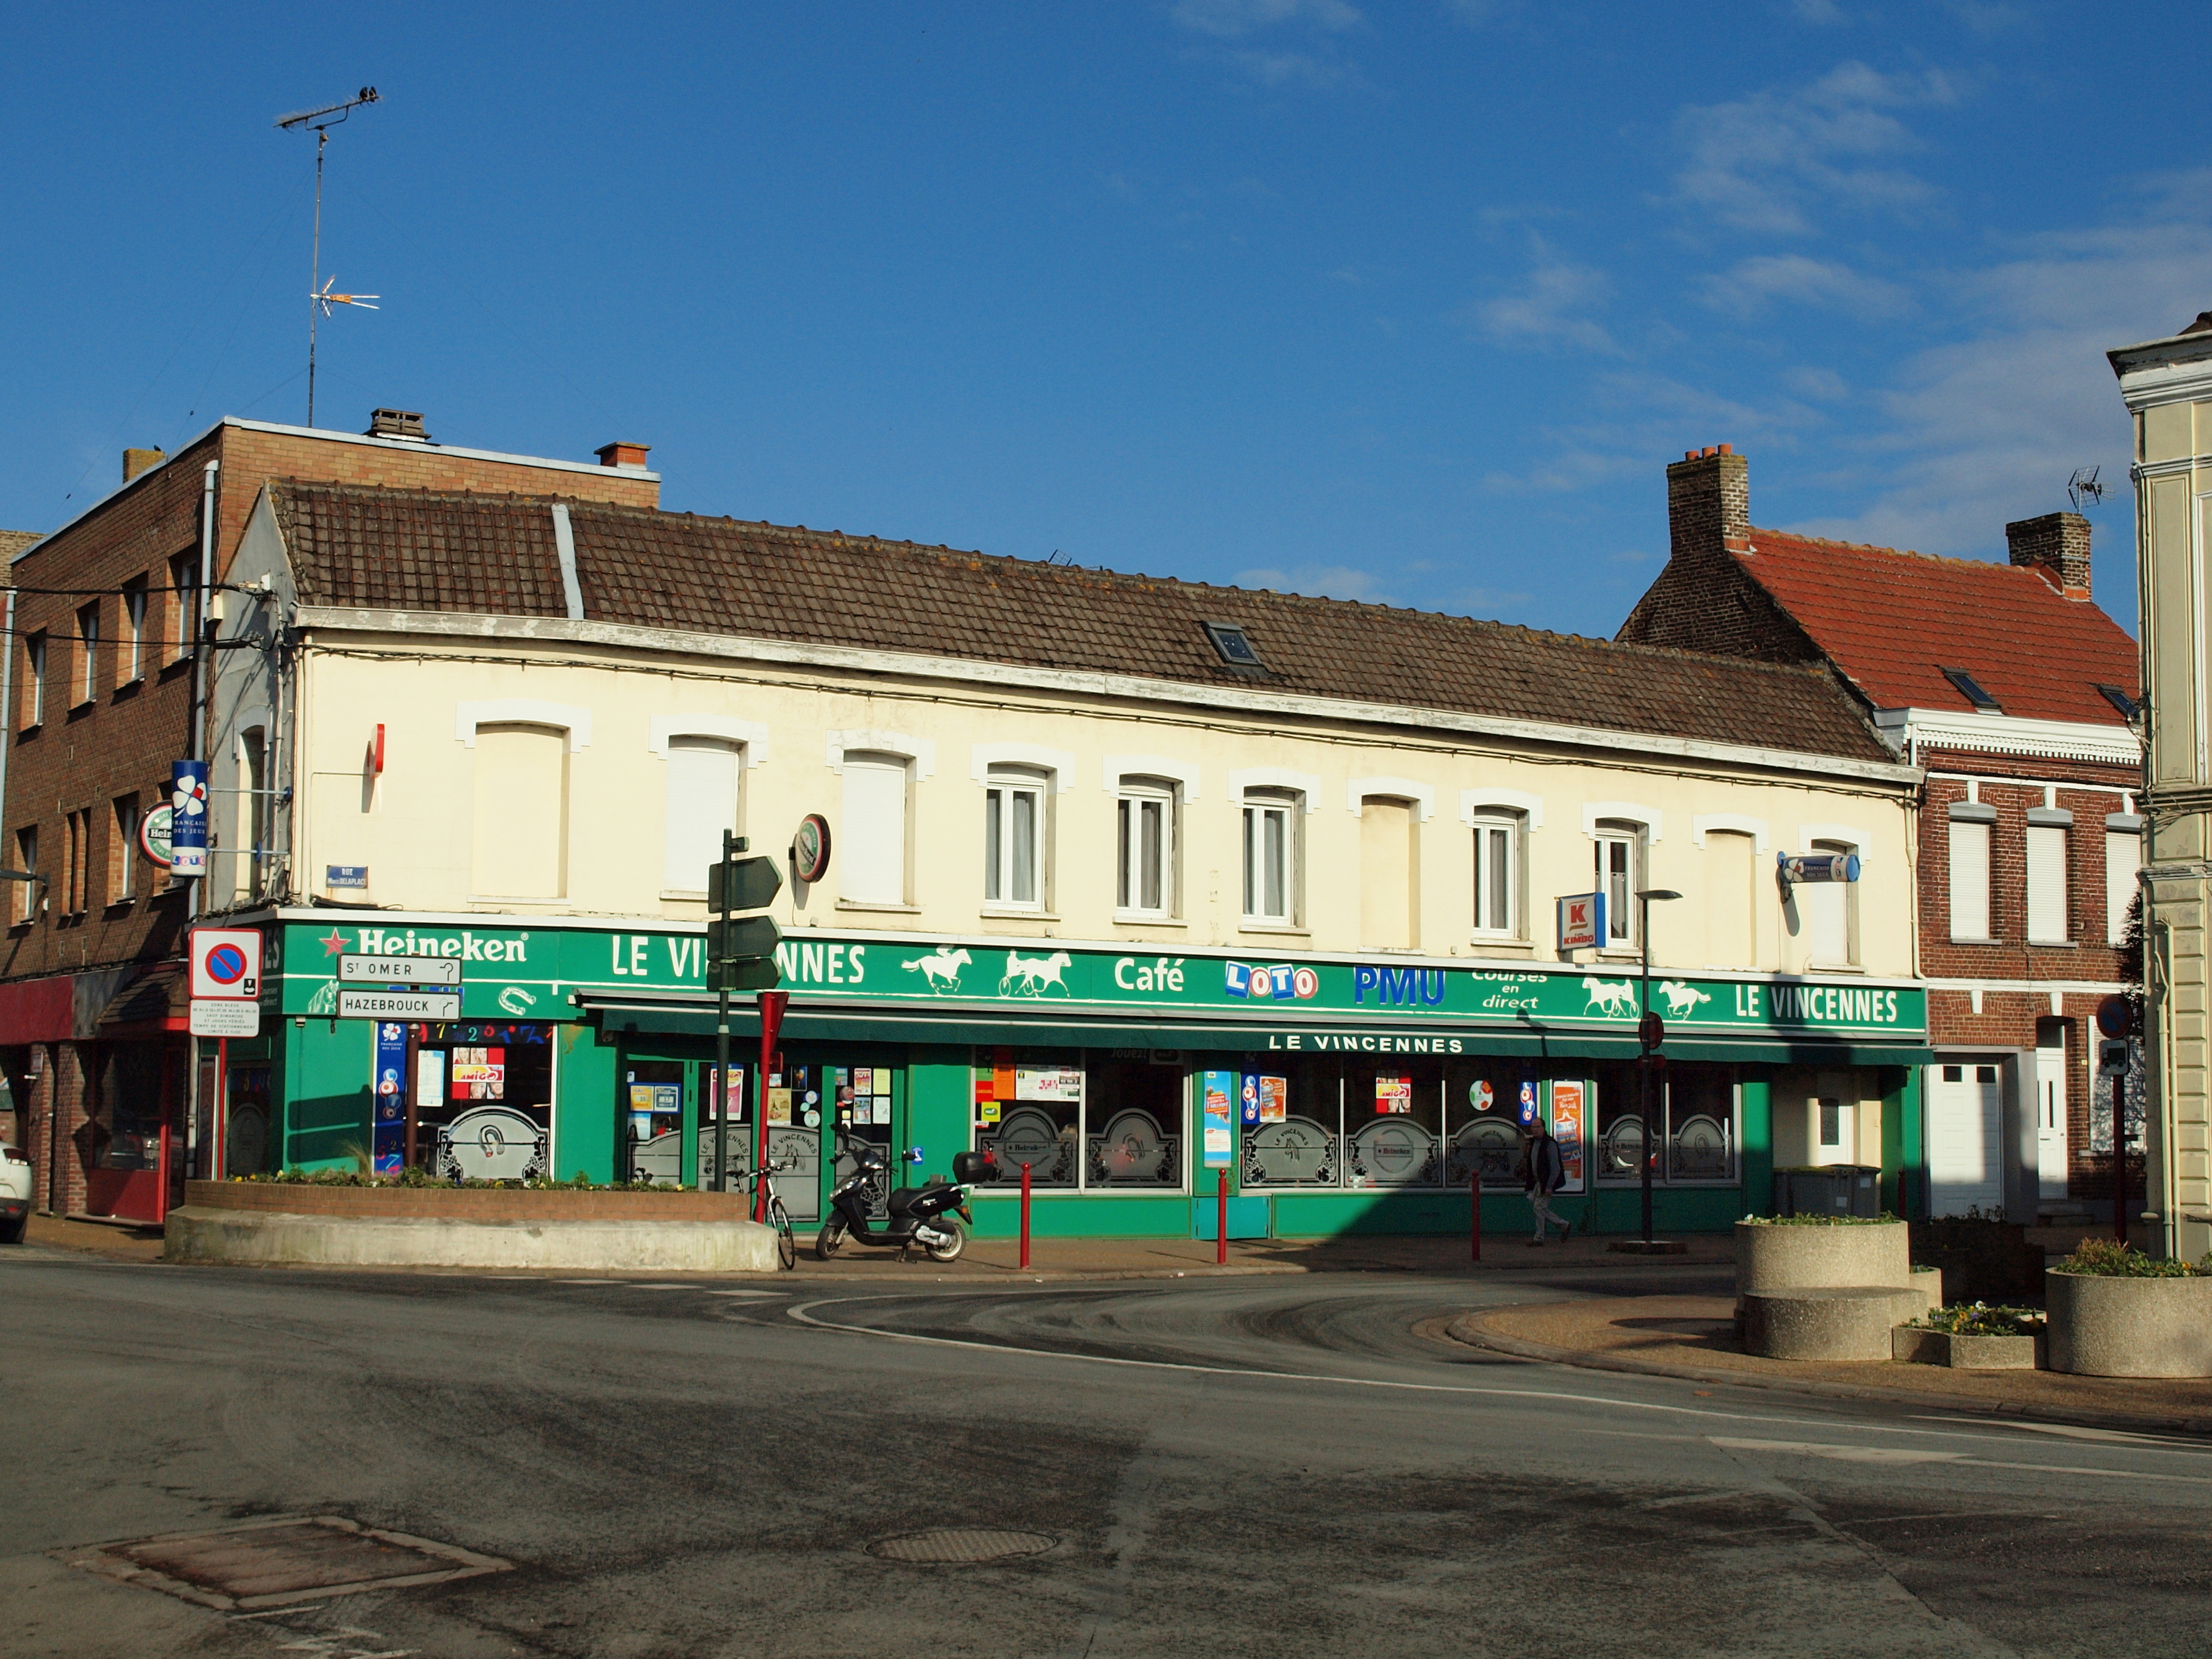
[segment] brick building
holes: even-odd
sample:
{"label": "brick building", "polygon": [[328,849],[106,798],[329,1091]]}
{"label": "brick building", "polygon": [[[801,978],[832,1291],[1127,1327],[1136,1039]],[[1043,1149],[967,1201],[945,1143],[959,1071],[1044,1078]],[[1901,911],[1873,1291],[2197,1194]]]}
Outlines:
{"label": "brick building", "polygon": [[1941,558],[1755,529],[1749,521],[1747,461],[1721,445],[1668,467],[1671,560],[1616,635],[1621,641],[1825,666],[1857,697],[1901,757],[1926,769],[1917,831],[1918,969],[1928,983],[1933,1062],[1925,1071],[1928,1200],[1936,1214],[2002,1208],[2014,1219],[2109,1205],[2109,1106],[2100,1104],[2092,1064],[2094,1005],[2119,987],[2118,944],[2140,866],[2142,747],[2132,722],[2139,694],[2137,647],[2091,599],[2089,525],[2075,514],[2057,514],[2007,525],[2009,563]]}
{"label": "brick building", "polygon": [[[191,755],[208,664],[198,648],[226,599],[222,586],[249,512],[267,481],[284,478],[658,505],[659,483],[640,445],[607,445],[596,464],[489,453],[439,446],[422,434],[421,416],[379,410],[364,435],[224,419],[170,457],[153,450],[125,451],[122,486],[63,528],[7,546],[12,574],[0,700],[8,719],[0,795],[0,864],[40,878],[0,884],[8,930],[0,959],[0,1064],[15,1109],[14,1133],[33,1158],[37,1206],[50,1212],[157,1217],[199,1151],[183,982],[183,937],[200,901],[192,883],[173,884],[138,843],[145,817],[166,800],[171,762]],[[228,901],[234,848],[218,850],[210,865]],[[276,871],[272,890],[290,891],[289,872]]]}

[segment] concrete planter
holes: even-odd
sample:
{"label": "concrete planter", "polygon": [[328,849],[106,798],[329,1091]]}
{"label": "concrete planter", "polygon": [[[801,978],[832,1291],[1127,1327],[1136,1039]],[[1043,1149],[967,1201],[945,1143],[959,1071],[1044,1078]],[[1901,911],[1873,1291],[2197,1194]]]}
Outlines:
{"label": "concrete planter", "polygon": [[684,1191],[627,1192],[317,1187],[295,1184],[193,1182],[187,1186],[187,1203],[166,1218],[164,1260],[178,1262],[681,1272],[773,1272],[779,1265],[774,1233],[748,1218],[744,1195]]}
{"label": "concrete planter", "polygon": [[1751,1294],[1794,1290],[1890,1285],[1917,1291],[1927,1307],[1942,1306],[1942,1274],[1932,1270],[1915,1271],[1911,1261],[1908,1230],[1904,1222],[1821,1226],[1738,1223],[1735,1228],[1737,1304],[1741,1313]]}
{"label": "concrete planter", "polygon": [[2212,1377],[2212,1277],[2128,1278],[2069,1273],[2053,1270],[2045,1278],[2049,1318],[2048,1360],[2052,1370],[2091,1376],[2161,1377]]}
{"label": "concrete planter", "polygon": [[1893,1330],[1893,1358],[1900,1363],[1917,1363],[1972,1370],[2034,1370],[2044,1365],[2045,1341],[2043,1337],[1958,1334],[1900,1325]]}
{"label": "concrete planter", "polygon": [[1814,1287],[1748,1292],[1742,1297],[1743,1345],[1747,1353],[1783,1360],[1881,1362],[1893,1355],[1893,1328],[1922,1312],[1915,1291],[1907,1286],[1875,1285]]}

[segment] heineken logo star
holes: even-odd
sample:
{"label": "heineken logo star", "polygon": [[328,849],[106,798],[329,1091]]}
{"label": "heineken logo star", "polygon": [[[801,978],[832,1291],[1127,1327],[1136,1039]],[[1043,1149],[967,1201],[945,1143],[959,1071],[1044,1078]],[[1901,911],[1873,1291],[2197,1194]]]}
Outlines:
{"label": "heineken logo star", "polygon": [[343,933],[334,926],[331,934],[324,937],[319,941],[324,945],[326,955],[332,956],[343,954],[346,950],[348,942]]}

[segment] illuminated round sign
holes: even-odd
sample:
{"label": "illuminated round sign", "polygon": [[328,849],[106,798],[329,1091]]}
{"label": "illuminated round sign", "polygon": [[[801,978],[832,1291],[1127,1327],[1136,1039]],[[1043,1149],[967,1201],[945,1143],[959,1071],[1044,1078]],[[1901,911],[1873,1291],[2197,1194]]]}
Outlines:
{"label": "illuminated round sign", "polygon": [[174,813],[172,806],[164,803],[146,813],[140,819],[137,836],[139,848],[149,860],[165,868],[173,866],[171,833]]}
{"label": "illuminated round sign", "polygon": [[824,817],[819,814],[807,814],[802,820],[793,838],[792,852],[795,879],[806,884],[817,883],[826,872],[831,852],[831,834]]}

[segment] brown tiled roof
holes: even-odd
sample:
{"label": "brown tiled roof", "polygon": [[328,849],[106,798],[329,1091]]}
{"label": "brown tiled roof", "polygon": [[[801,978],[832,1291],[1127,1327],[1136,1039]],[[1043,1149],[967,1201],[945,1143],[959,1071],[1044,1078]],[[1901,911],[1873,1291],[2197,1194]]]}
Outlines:
{"label": "brown tiled roof", "polygon": [[[1893,759],[1848,696],[1821,672],[1630,646],[1445,615],[1160,579],[791,527],[568,501],[585,615],[593,621],[1229,686],[1881,761]],[[270,488],[303,605],[566,617],[549,499],[335,487],[287,480]],[[1258,676],[1221,663],[1200,622],[1241,623],[1266,667]]]}
{"label": "brown tiled roof", "polygon": [[15,555],[42,539],[47,532],[0,530],[0,560],[12,559]]}
{"label": "brown tiled roof", "polygon": [[2086,599],[2068,599],[2035,569],[1978,560],[1940,557],[1751,528],[1747,550],[1729,550],[1740,567],[1770,593],[1875,707],[1971,710],[1973,705],[1941,672],[1961,667],[2014,717],[2122,726],[2124,718],[2095,688],[2101,681],[2136,696],[2139,658],[2136,645],[2105,611]]}

